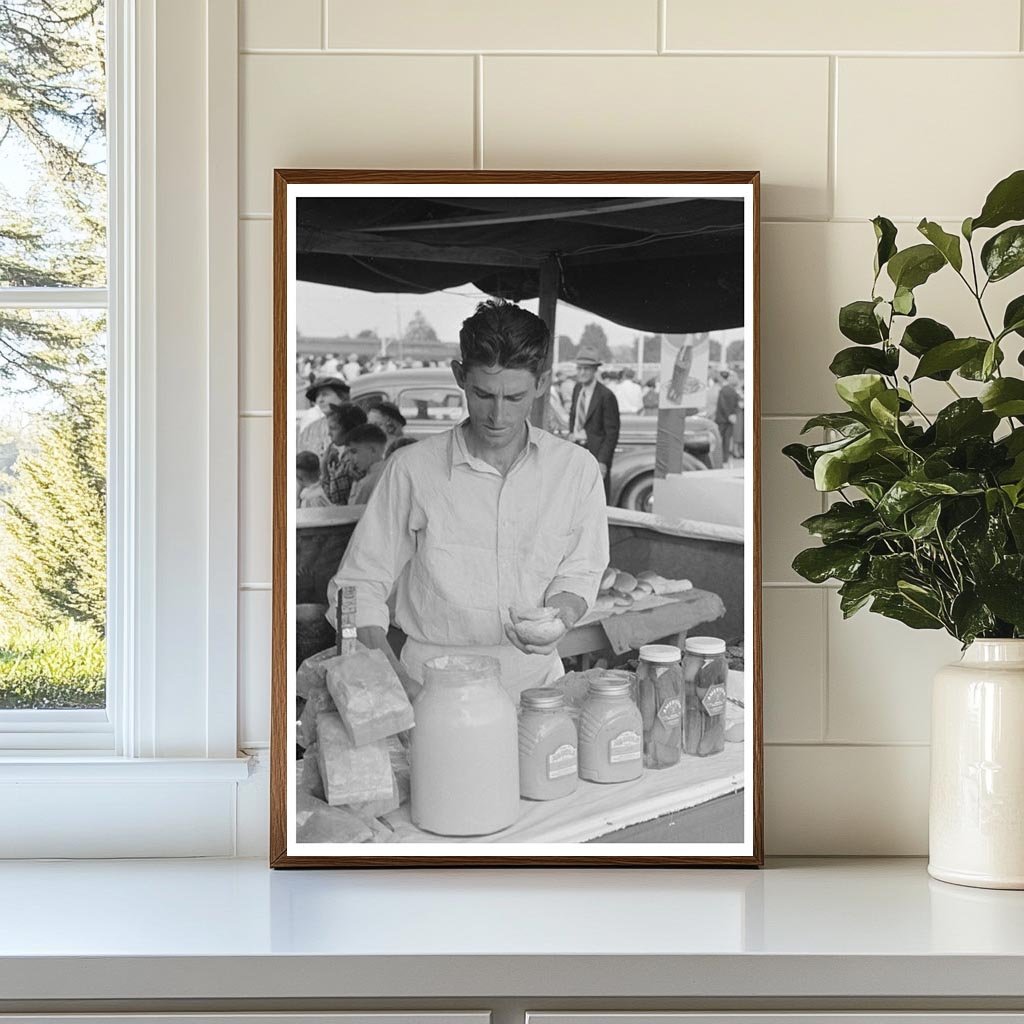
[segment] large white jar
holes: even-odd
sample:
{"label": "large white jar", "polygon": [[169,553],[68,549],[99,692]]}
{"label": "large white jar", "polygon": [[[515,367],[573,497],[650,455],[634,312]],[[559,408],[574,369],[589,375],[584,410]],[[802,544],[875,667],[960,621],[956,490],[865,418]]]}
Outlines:
{"label": "large white jar", "polygon": [[1024,640],[981,640],[973,641],[957,664],[946,666],[937,673],[933,685],[930,807],[929,874],[943,881],[988,888],[1024,889]]}
{"label": "large white jar", "polygon": [[425,662],[423,688],[414,701],[415,726],[411,737],[411,818],[417,827],[443,836],[487,835],[514,824],[519,814],[519,761],[517,711],[501,684],[497,659],[485,656],[445,655]]}

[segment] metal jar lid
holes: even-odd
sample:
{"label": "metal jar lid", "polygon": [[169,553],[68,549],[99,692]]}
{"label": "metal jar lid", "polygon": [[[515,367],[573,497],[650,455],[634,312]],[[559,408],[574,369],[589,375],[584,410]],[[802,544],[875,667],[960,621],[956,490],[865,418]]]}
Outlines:
{"label": "metal jar lid", "polygon": [[623,679],[612,676],[606,675],[590,681],[588,695],[600,697],[632,697],[632,683],[627,679]]}
{"label": "metal jar lid", "polygon": [[661,663],[674,663],[680,661],[682,653],[679,647],[671,645],[656,644],[642,645],[639,650],[640,659],[648,662]]}
{"label": "metal jar lid", "polygon": [[719,638],[694,636],[696,637],[688,637],[685,642],[685,650],[689,653],[704,655],[715,655],[724,654],[726,650],[726,645],[725,641]]}
{"label": "metal jar lid", "polygon": [[559,689],[552,687],[539,687],[523,690],[520,695],[520,704],[523,709],[536,710],[553,710],[565,708],[565,693]]}

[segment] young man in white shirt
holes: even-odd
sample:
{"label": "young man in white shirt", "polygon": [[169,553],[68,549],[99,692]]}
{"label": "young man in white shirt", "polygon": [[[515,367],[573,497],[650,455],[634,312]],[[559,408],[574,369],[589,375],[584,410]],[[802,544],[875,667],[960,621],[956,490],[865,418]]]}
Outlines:
{"label": "young man in white shirt", "polygon": [[[388,655],[410,695],[419,691],[424,661],[447,653],[486,654],[499,660],[503,685],[514,698],[526,687],[542,685],[562,675],[556,640],[546,645],[524,645],[511,626],[511,613],[544,605],[557,609],[563,636],[594,602],[608,557],[608,529],[601,475],[595,460],[577,447],[529,424],[534,400],[547,392],[551,371],[543,369],[551,336],[542,319],[508,302],[487,301],[464,323],[460,332],[460,359],[451,363],[456,380],[466,394],[469,417],[454,428],[421,441],[389,458],[329,589],[329,617],[333,622],[339,586],[355,586],[358,639]],[[394,589],[395,624],[408,636],[399,662],[387,643],[388,599]]]}

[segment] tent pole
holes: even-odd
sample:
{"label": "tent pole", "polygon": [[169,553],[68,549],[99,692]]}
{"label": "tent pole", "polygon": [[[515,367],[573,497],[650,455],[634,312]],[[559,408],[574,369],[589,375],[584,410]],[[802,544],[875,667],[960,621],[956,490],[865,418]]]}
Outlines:
{"label": "tent pole", "polygon": [[[557,339],[555,328],[556,310],[560,284],[560,265],[556,254],[549,254],[540,267],[539,282],[539,295],[538,314],[548,327],[551,337],[551,343],[542,370],[550,370],[553,364]],[[549,377],[548,388],[536,399],[531,415],[531,421],[535,426],[543,427],[546,419],[551,383]]]}

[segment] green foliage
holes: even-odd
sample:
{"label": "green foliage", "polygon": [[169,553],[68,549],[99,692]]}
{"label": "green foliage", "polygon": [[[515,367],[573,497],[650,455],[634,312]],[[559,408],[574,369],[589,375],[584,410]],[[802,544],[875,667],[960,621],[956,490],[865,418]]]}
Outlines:
{"label": "green foliage", "polygon": [[[831,434],[820,444],[790,444],[782,451],[818,490],[835,495],[829,510],[801,524],[822,543],[797,554],[792,566],[803,577],[816,583],[838,579],[842,612],[846,617],[865,607],[917,629],[944,629],[966,645],[977,637],[1024,638],[1024,379],[1005,370],[1003,344],[1014,335],[1024,336],[1024,294],[1006,304],[998,335],[983,301],[987,287],[1024,269],[1024,223],[1024,195],[1024,169],[995,185],[978,215],[962,222],[962,240],[926,218],[917,227],[927,241],[899,249],[895,225],[884,217],[875,218],[874,280],[871,297],[846,304],[839,313],[839,330],[856,347],[840,349],[830,365],[845,410],[812,417],[803,431],[825,428]],[[962,333],[917,313],[915,290],[938,272],[955,273],[976,302],[983,331]],[[954,398],[932,420],[919,408],[914,388],[927,380],[942,382]],[[963,397],[952,383],[953,376],[976,383],[974,396]],[[974,248],[975,233],[998,229],[983,244],[977,257]],[[887,298],[878,291],[883,268],[892,288]]]}
{"label": "green foliage", "polygon": [[[106,204],[105,144],[106,112],[103,0],[4,0],[0,7],[0,141],[9,160],[21,166],[32,185],[25,194],[13,194],[0,183],[0,286],[19,287],[93,286],[105,284]],[[45,388],[62,396],[68,384],[68,373],[94,354],[82,349],[80,334],[53,329],[51,319],[15,309],[0,313],[0,384],[13,380],[19,387]]]}
{"label": "green foliage", "polygon": [[103,638],[87,625],[65,621],[49,629],[8,627],[0,630],[0,710],[24,708],[82,708],[103,707],[105,702],[105,650]]}
{"label": "green foliage", "polygon": [[0,583],[0,606],[6,610],[5,618],[50,626],[68,619],[88,624],[100,636],[105,631],[105,496],[105,455],[106,433],[104,381],[99,375],[77,389],[73,403],[54,415],[37,439],[36,451],[20,455],[11,485],[0,500],[0,553],[5,567]]}

